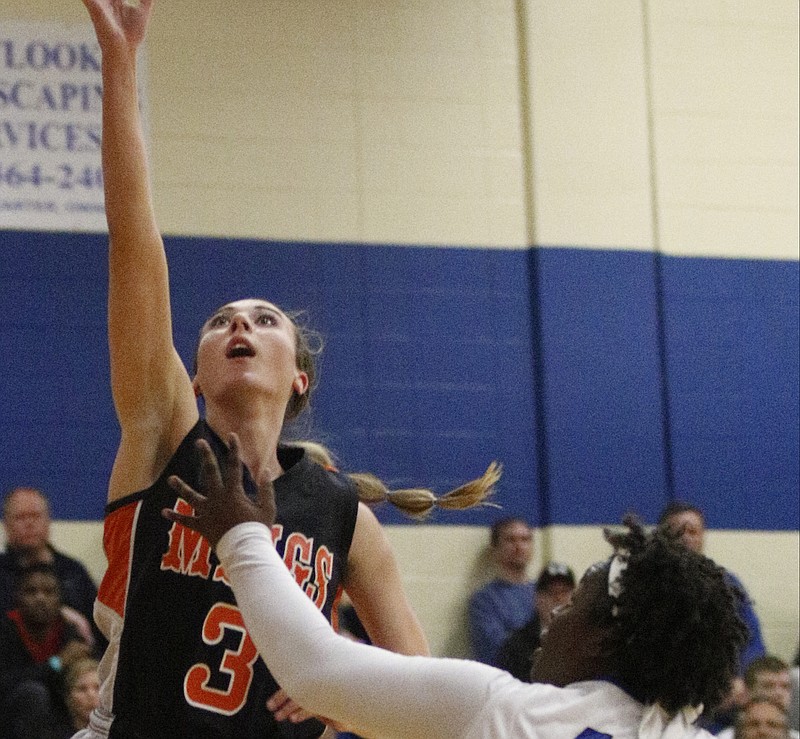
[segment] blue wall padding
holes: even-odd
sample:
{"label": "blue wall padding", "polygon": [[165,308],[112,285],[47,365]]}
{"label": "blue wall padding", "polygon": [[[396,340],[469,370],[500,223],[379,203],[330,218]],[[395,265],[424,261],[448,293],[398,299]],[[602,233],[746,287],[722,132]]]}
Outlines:
{"label": "blue wall padding", "polygon": [[669,259],[665,264],[667,359],[671,403],[673,464],[677,486],[688,498],[706,500],[711,525],[722,528],[739,528],[744,521],[753,529],[798,528],[798,472],[800,381],[798,326],[800,291],[797,262],[694,259]]}
{"label": "blue wall padding", "polygon": [[[201,322],[220,304],[243,296],[265,297],[288,309],[305,309],[326,342],[312,415],[296,430],[331,445],[345,469],[374,471],[394,486],[428,485],[440,492],[480,473],[495,458],[506,466],[497,497],[504,509],[436,514],[436,523],[487,524],[500,515],[522,515],[538,525],[614,523],[629,509],[652,521],[670,496],[699,502],[714,527],[779,530],[799,528],[798,262],[657,258],[646,252],[551,248],[507,250],[262,242],[168,237],[176,347],[190,366]],[[0,485],[5,489],[20,483],[40,486],[50,494],[57,519],[99,519],[118,434],[109,388],[106,336],[106,236],[2,231],[2,259],[0,263]],[[407,521],[385,506],[378,513],[386,523]]]}
{"label": "blue wall padding", "polygon": [[653,255],[645,252],[553,249],[538,250],[541,316],[541,359],[544,369],[543,385],[549,477],[549,492],[554,520],[560,523],[600,523],[618,520],[631,509],[651,521],[666,501],[664,446],[661,421],[661,404]]}

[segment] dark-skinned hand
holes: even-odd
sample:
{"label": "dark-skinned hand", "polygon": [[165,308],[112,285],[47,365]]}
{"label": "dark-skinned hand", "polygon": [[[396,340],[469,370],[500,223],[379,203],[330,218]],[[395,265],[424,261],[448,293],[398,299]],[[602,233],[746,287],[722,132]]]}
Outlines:
{"label": "dark-skinned hand", "polygon": [[196,445],[201,455],[200,492],[194,489],[177,476],[170,476],[168,484],[195,509],[193,514],[182,514],[172,509],[162,509],[162,515],[168,519],[200,533],[215,547],[224,534],[239,523],[255,521],[271,526],[275,522],[276,509],[273,485],[268,480],[260,484],[256,502],[249,499],[244,490],[242,482],[243,465],[241,460],[240,445],[237,435],[233,433],[228,437],[229,449],[228,460],[223,474],[207,440],[197,440]]}
{"label": "dark-skinned hand", "polygon": [[[193,514],[182,514],[172,509],[162,509],[162,515],[169,520],[183,525],[200,533],[215,547],[224,534],[239,523],[257,521],[270,526],[274,523],[276,514],[274,490],[270,480],[259,485],[257,501],[253,502],[245,493],[242,483],[242,464],[238,437],[232,433],[229,438],[228,462],[223,474],[207,440],[197,440],[196,445],[201,455],[200,493],[176,476],[169,477],[168,484],[195,509]],[[278,720],[288,720],[295,723],[308,719],[311,715],[294,702],[282,689],[269,698],[267,708],[272,711]]]}

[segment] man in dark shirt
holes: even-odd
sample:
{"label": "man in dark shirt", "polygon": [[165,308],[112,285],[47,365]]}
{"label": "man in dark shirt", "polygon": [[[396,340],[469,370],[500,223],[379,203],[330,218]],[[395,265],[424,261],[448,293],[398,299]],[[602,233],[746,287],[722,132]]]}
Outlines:
{"label": "man in dark shirt", "polygon": [[48,500],[40,490],[28,487],[15,487],[4,498],[2,512],[7,545],[6,551],[0,553],[0,616],[14,607],[15,582],[20,571],[33,563],[45,563],[52,567],[59,580],[64,615],[93,646],[94,656],[101,655],[106,643],[93,621],[93,609],[97,591],[96,585],[84,566],[78,561],[58,551],[49,543],[50,527],[50,509]]}

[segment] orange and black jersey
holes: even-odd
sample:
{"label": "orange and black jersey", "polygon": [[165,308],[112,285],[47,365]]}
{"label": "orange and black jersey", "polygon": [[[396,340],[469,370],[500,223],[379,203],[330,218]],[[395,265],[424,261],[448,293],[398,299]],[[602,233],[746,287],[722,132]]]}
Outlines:
{"label": "orange and black jersey", "polygon": [[[205,538],[162,517],[162,508],[191,509],[165,481],[176,474],[197,490],[201,458],[194,444],[199,437],[207,439],[223,467],[228,449],[202,419],[186,436],[154,486],[110,504],[105,512],[104,545],[109,564],[98,595],[97,617],[111,641],[104,665],[101,698],[104,710],[114,716],[110,733],[112,739],[165,736],[217,739],[240,737],[317,737],[324,726],[315,720],[296,725],[275,722],[265,703],[277,687],[248,635],[221,566]],[[321,468],[296,447],[280,447],[277,453],[284,472],[274,483],[278,514],[272,533],[276,548],[301,588],[330,621],[334,612],[357,518],[358,496],[347,477]],[[246,469],[243,483],[248,494],[255,495],[255,484]]]}

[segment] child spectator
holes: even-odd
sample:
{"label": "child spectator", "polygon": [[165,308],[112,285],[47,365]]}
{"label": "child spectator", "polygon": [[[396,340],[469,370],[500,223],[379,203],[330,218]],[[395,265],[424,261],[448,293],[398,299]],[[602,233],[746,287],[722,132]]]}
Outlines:
{"label": "child spectator", "polygon": [[58,576],[48,564],[36,563],[20,572],[16,592],[16,607],[0,617],[0,712],[5,739],[41,739],[48,734],[56,720],[60,673],[78,659],[89,655],[90,649],[73,625],[61,615],[61,594]]}

